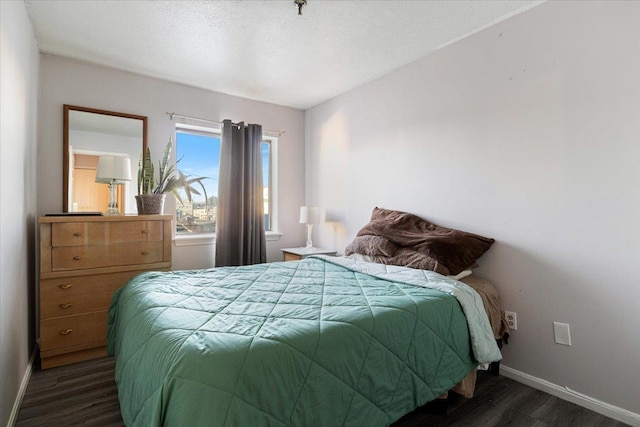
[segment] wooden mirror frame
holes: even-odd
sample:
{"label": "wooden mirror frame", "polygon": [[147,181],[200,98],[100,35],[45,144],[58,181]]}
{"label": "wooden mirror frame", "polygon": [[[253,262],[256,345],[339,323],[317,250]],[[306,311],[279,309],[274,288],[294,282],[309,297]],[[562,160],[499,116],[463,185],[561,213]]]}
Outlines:
{"label": "wooden mirror frame", "polygon": [[[142,150],[140,153],[146,152],[147,146],[147,116],[143,116],[84,107],[65,104],[63,106],[64,115],[63,113],[63,212],[68,212],[68,203],[69,190],[68,186],[69,172],[69,111],[78,111],[126,118],[140,120],[142,121]],[[133,158],[132,161],[138,161]]]}

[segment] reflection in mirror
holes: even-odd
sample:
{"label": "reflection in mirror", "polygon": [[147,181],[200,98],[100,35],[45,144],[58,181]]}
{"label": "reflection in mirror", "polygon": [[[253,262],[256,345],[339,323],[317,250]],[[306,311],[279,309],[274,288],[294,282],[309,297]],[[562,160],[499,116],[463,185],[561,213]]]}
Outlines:
{"label": "reflection in mirror", "polygon": [[64,212],[106,212],[109,204],[109,188],[107,184],[96,182],[96,171],[100,156],[112,156],[129,158],[131,165],[131,180],[117,186],[117,206],[120,213],[133,214],[137,213],[135,198],[137,191],[137,171],[140,155],[146,148],[147,118],[148,117],[68,105],[64,105],[64,123],[63,208]]}

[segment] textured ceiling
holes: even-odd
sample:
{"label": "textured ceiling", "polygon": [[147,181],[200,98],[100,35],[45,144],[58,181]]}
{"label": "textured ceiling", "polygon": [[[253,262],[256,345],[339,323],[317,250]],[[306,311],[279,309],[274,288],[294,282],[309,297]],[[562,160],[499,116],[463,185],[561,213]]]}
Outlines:
{"label": "textured ceiling", "polygon": [[537,5],[539,1],[459,1],[309,0],[300,17],[292,0],[158,1],[139,0],[103,1],[27,0],[26,5],[41,52],[88,61],[224,93],[302,109],[306,109],[425,56],[436,49]]}

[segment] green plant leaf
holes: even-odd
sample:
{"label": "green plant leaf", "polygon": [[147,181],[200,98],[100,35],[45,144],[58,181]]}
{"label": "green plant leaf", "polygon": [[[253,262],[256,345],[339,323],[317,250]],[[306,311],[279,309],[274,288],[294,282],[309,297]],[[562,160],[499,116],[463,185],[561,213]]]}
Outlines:
{"label": "green plant leaf", "polygon": [[138,195],[141,195],[143,190],[143,161],[144,153],[141,153],[140,158],[138,164],[137,183],[138,191]]}
{"label": "green plant leaf", "polygon": [[163,153],[162,160],[158,162],[158,176],[156,181],[154,165],[151,159],[151,154],[149,146],[139,161],[138,180],[138,194],[161,194],[172,193],[181,204],[183,204],[183,198],[179,191],[183,189],[187,200],[192,201],[192,194],[201,195],[200,191],[192,185],[198,184],[205,196],[205,205],[208,209],[208,199],[206,189],[202,181],[210,178],[206,177],[190,177],[186,175],[181,171],[177,169],[177,164],[182,158],[178,159],[174,164],[169,164],[169,160],[172,148],[172,139],[170,138],[164,149]]}
{"label": "green plant leaf", "polygon": [[142,190],[143,194],[147,194],[151,193],[151,188],[153,184],[154,176],[154,170],[153,163],[151,159],[151,152],[148,146],[143,161],[143,173],[142,171],[143,177],[142,179],[143,183]]}

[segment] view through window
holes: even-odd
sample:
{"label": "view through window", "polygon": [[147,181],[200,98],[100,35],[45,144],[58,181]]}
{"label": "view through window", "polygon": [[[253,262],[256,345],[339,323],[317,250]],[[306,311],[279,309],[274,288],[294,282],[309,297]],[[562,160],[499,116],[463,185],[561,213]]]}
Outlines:
{"label": "view through window", "polygon": [[[202,181],[204,189],[197,183],[192,186],[201,194],[192,194],[191,203],[187,200],[185,192],[181,189],[182,204],[178,200],[176,207],[176,230],[177,234],[200,233],[214,233],[216,227],[221,137],[220,133],[212,130],[210,132],[190,130],[178,127],[176,131],[176,152],[178,161],[177,168],[189,178],[198,177],[208,177]],[[265,223],[265,230],[270,231],[272,227],[271,182],[271,140],[265,138],[262,143],[263,190]]]}

